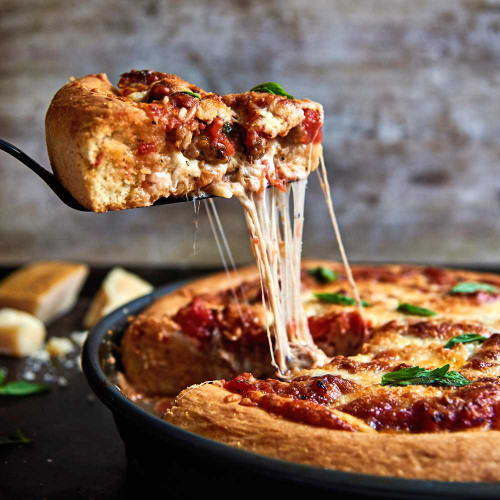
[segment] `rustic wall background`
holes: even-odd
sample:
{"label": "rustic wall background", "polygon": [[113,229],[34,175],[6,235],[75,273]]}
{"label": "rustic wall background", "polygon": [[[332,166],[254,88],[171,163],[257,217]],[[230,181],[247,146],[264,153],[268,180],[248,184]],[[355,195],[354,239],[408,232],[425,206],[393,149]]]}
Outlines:
{"label": "rustic wall background", "polygon": [[[113,82],[129,68],[151,68],[176,73],[206,89],[222,93],[243,91],[262,81],[277,80],[292,94],[318,100],[326,107],[325,154],[345,242],[351,258],[361,260],[498,261],[500,257],[500,96],[500,0],[302,0],[140,1],[136,0],[74,1],[0,0],[0,136],[20,146],[43,164],[49,165],[44,146],[43,118],[51,97],[69,76],[106,71]],[[39,258],[69,258],[100,262],[137,262],[216,265],[220,262],[203,208],[200,214],[196,256],[193,252],[193,206],[187,204],[98,215],[77,213],[63,206],[34,175],[0,151],[0,264]],[[305,255],[310,257],[337,256],[326,212],[315,177],[307,197]],[[217,204],[238,263],[251,260],[244,224],[236,202],[221,200]]]}

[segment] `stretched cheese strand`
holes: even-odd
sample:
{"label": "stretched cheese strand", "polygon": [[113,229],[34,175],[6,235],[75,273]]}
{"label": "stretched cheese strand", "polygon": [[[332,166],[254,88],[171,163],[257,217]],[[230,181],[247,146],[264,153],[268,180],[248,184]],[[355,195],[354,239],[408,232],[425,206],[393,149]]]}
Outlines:
{"label": "stretched cheese strand", "polygon": [[[231,267],[231,270],[238,279],[239,274],[224,230],[215,204],[213,199],[211,198],[208,200],[215,218],[216,222],[224,247],[226,253]],[[248,305],[248,300],[244,288],[242,288],[241,291],[244,303]],[[224,257],[221,258],[224,260]],[[234,292],[234,286],[233,289]]]}
{"label": "stretched cheese strand", "polygon": [[334,210],[331,195],[323,154],[320,154],[320,161],[321,169],[317,169],[318,178],[326,201],[339,249],[348,280],[357,306],[358,311],[363,319],[363,308],[358,289],[354,280],[344,247]]}
{"label": "stretched cheese strand", "polygon": [[[294,369],[316,364],[326,360],[324,353],[316,347],[310,334],[306,315],[301,302],[300,269],[302,238],[303,216],[306,180],[297,181],[294,188],[288,185],[285,193],[273,187],[261,193],[241,194],[239,197],[243,207],[250,235],[251,246],[256,259],[263,286],[267,293],[267,299],[273,317],[274,349],[274,363],[281,377],[291,376]],[[293,226],[290,218],[290,194],[293,189],[294,211]],[[268,335],[270,330],[267,323]]]}
{"label": "stretched cheese strand", "polygon": [[200,200],[195,199],[193,200],[194,212],[194,221],[193,219],[194,225],[193,246],[193,255],[196,255],[196,249],[197,237],[199,222]]}
{"label": "stretched cheese strand", "polygon": [[[242,314],[235,288],[233,282],[233,278],[230,272],[234,273],[237,277],[238,275],[232,254],[228,245],[226,237],[214,203],[212,199],[209,199],[207,204],[205,204],[206,209],[209,221],[216,243],[217,248],[223,264],[224,269],[231,287],[233,298],[238,309],[238,313],[241,319],[242,318]],[[230,270],[226,259],[226,255],[223,250],[217,230],[218,229],[221,235],[221,239],[223,240],[230,263],[232,267],[231,271]],[[216,224],[215,225],[212,216],[212,211],[216,220]]]}
{"label": "stretched cheese strand", "polygon": [[[276,261],[278,252],[277,245],[276,232],[272,232],[269,227],[271,223],[266,201],[266,192],[260,194],[242,193],[240,197],[250,235],[250,241],[253,253],[257,263],[264,290],[267,292],[269,305],[273,314],[273,319],[275,346],[275,365],[281,375],[288,371],[287,366],[288,361],[292,359],[290,347],[282,313]],[[266,313],[266,325],[269,338],[270,334],[268,316]]]}

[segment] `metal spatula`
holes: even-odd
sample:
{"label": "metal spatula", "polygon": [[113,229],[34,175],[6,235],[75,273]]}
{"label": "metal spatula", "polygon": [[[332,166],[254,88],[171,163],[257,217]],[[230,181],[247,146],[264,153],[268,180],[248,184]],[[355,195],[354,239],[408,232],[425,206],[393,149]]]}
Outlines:
{"label": "metal spatula", "polygon": [[[67,191],[54,174],[46,169],[17,147],[0,138],[0,149],[11,155],[22,163],[42,179],[48,185],[61,201],[71,208],[80,211],[91,212],[74,199],[72,195]],[[190,201],[194,199],[185,195],[184,197],[176,197],[162,198],[155,202],[153,206]],[[196,197],[196,200],[210,198],[214,197],[207,195]]]}

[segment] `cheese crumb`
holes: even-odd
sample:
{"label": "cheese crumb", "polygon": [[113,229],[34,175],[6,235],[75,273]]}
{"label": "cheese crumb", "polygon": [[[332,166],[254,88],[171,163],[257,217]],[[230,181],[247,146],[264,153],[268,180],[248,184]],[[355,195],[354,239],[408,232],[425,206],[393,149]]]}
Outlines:
{"label": "cheese crumb", "polygon": [[74,348],[73,343],[69,339],[62,337],[51,337],[46,345],[46,349],[50,355],[50,356],[54,357],[58,357],[66,355],[72,352]]}
{"label": "cheese crumb", "polygon": [[88,329],[84,331],[78,332],[74,332],[70,334],[70,337],[73,342],[79,346],[82,347],[86,340],[88,335]]}

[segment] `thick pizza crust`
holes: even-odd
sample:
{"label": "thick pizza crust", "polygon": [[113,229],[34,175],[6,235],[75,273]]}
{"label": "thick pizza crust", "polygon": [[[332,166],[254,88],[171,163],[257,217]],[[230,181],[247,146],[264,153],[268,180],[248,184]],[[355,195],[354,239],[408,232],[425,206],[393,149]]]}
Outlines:
{"label": "thick pizza crust", "polygon": [[174,406],[164,416],[165,420],[182,428],[220,442],[257,453],[284,460],[331,469],[384,476],[451,481],[500,481],[500,431],[487,431],[426,434],[392,434],[336,431],[288,421],[258,408],[239,405],[239,401],[227,402],[226,397],[235,395],[215,385],[206,384],[201,386],[187,389],[178,397]]}

